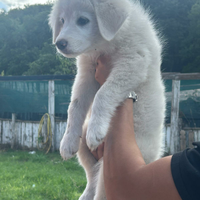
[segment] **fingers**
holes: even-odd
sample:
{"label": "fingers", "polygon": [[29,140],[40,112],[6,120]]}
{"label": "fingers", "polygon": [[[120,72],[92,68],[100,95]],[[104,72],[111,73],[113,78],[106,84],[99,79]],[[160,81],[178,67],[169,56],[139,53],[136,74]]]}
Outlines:
{"label": "fingers", "polygon": [[98,59],[96,65],[96,71],[95,69],[96,74],[95,74],[98,78],[98,76],[101,72],[101,70],[105,67],[103,63],[102,63],[100,59]]}
{"label": "fingers", "polygon": [[99,58],[97,61],[95,74],[95,78],[100,85],[103,85],[104,84],[106,80],[109,75],[110,71],[109,61],[108,58],[104,59],[106,58],[102,59],[104,58]]}
{"label": "fingers", "polygon": [[104,75],[105,77],[104,73],[105,69],[104,70],[105,67],[99,59],[96,66],[95,77],[96,81],[97,79],[97,83],[98,81],[101,86],[105,81],[104,78],[105,80]]}
{"label": "fingers", "polygon": [[98,147],[97,151],[98,159],[99,160],[103,157],[104,149],[104,143],[103,143]]}
{"label": "fingers", "polygon": [[98,149],[94,151],[91,151],[91,152],[97,161],[98,161],[98,156],[97,151]]}
{"label": "fingers", "polygon": [[96,150],[91,152],[97,161],[101,159],[103,157],[104,147],[104,143],[102,143]]}

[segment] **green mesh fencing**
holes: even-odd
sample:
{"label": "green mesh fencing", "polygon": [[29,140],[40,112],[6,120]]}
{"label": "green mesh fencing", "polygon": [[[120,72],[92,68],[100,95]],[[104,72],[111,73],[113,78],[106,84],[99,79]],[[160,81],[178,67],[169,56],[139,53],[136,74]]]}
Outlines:
{"label": "green mesh fencing", "polygon": [[55,108],[56,120],[66,120],[67,118],[67,112],[70,101],[71,96],[71,92],[72,86],[74,81],[72,80],[64,80],[62,81],[55,81]]}
{"label": "green mesh fencing", "polygon": [[0,118],[11,118],[12,113],[16,113],[16,118],[22,120],[31,120],[36,121],[40,120],[44,113],[48,112],[48,81],[7,81],[3,82],[0,82]]}
{"label": "green mesh fencing", "polygon": [[[184,126],[187,127],[200,127],[200,80],[181,80],[180,93],[179,113],[179,116],[182,120]],[[170,123],[171,111],[172,84],[172,80],[165,80],[166,93],[167,101],[166,119],[166,123]]]}
{"label": "green mesh fencing", "polygon": [[[0,81],[0,118],[7,119],[11,119],[12,113],[15,113],[18,120],[23,120],[40,121],[41,117],[46,113],[48,113],[48,81]],[[73,80],[64,80],[62,81],[55,81],[55,114],[56,120],[67,120],[67,111],[70,100],[71,88],[72,88]]]}
{"label": "green mesh fencing", "polygon": [[[7,119],[11,119],[12,113],[15,113],[18,120],[23,120],[40,121],[41,117],[46,113],[48,113],[48,81],[44,81],[40,80],[36,81],[4,81],[0,79],[0,118]],[[181,81],[180,104],[180,116],[183,120],[184,126],[195,127],[200,127],[200,80],[190,80],[186,81]],[[67,112],[68,106],[70,102],[71,90],[74,80],[70,79],[68,80],[55,80],[55,116],[57,121],[67,119]],[[167,100],[166,123],[170,123],[171,106],[171,102],[172,80],[165,80],[166,92]]]}

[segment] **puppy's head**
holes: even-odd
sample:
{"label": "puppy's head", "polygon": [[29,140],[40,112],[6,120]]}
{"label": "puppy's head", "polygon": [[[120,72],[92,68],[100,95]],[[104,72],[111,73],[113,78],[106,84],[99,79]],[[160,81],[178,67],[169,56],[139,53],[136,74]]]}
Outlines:
{"label": "puppy's head", "polygon": [[111,41],[115,36],[125,21],[128,15],[128,8],[126,4],[121,2],[121,0],[58,0],[54,5],[49,18],[49,23],[52,29],[53,33],[53,42],[56,46],[58,50],[62,54],[67,57],[75,57],[85,52],[91,51],[98,47],[101,43],[107,41]]}

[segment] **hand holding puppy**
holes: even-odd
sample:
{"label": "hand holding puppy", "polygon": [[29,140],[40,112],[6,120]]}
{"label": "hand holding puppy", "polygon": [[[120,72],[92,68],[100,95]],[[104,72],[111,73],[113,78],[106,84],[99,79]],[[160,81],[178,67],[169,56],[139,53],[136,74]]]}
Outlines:
{"label": "hand holding puppy", "polygon": [[110,58],[107,56],[100,56],[97,61],[96,71],[95,76],[95,78],[100,85],[102,86],[108,77],[110,73],[111,70],[111,66],[109,65],[110,61]]}

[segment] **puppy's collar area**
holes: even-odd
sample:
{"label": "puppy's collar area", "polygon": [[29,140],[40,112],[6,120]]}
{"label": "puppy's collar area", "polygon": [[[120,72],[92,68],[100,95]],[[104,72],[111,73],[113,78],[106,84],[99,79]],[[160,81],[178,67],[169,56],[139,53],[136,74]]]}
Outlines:
{"label": "puppy's collar area", "polygon": [[137,102],[138,100],[138,95],[133,91],[131,92],[130,92],[127,98],[129,99],[133,99],[133,102]]}

